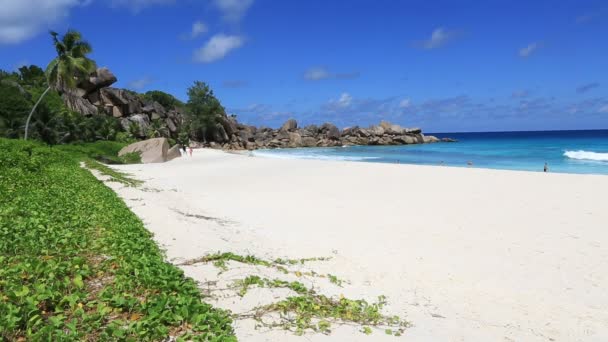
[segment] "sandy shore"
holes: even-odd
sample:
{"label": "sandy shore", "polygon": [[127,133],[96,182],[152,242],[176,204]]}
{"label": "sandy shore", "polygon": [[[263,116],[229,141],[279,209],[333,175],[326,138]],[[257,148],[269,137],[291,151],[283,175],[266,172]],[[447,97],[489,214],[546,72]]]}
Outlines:
{"label": "sandy shore", "polygon": [[[186,157],[163,164],[134,165],[118,167],[146,182],[147,191],[110,184],[147,226],[172,261],[176,263],[217,251],[250,254],[266,258],[332,257],[330,261],[314,262],[300,267],[334,275],[351,282],[341,288],[324,279],[299,279],[327,294],[374,300],[378,295],[387,295],[389,303],[384,312],[404,317],[413,324],[399,340],[408,341],[608,341],[608,176],[552,174],[474,169],[325,161],[270,159],[231,154],[210,150],[196,150],[192,158]],[[222,289],[232,281],[254,273],[273,273],[267,269],[247,267],[234,263],[229,271],[219,274],[215,266],[199,264],[181,267],[215,297],[213,304],[242,313],[259,304],[274,301],[287,295],[286,291],[253,290],[242,299]],[[367,336],[350,326],[336,327],[331,335],[310,334],[300,337],[281,331],[255,330],[253,321],[243,320],[236,323],[237,335],[243,341],[362,341],[398,340],[379,331]]]}

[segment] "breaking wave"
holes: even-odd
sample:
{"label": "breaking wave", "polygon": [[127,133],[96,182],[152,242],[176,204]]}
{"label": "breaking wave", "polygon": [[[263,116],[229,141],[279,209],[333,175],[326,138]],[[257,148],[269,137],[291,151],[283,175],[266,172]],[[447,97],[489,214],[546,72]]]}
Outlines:
{"label": "breaking wave", "polygon": [[604,161],[608,161],[608,153],[602,153],[581,150],[577,151],[565,151],[563,155],[571,159],[581,160]]}

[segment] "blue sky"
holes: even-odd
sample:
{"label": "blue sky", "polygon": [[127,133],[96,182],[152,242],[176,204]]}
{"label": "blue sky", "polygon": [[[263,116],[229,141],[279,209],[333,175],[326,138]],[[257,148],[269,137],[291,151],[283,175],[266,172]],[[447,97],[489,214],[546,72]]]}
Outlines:
{"label": "blue sky", "polygon": [[353,0],[349,1],[207,0],[0,0],[0,69],[12,70],[23,64],[46,65],[54,53],[47,30],[64,31],[69,28],[79,29],[95,48],[92,57],[101,66],[108,66],[119,78],[117,85],[142,92],[155,89],[166,91],[185,101],[187,88],[197,79],[209,83],[224,106],[243,122],[276,127],[292,116],[302,124],[332,122],[339,126],[366,125],[386,120],[408,126],[419,126],[430,132],[572,129],[608,128],[608,2],[601,0],[519,1]]}

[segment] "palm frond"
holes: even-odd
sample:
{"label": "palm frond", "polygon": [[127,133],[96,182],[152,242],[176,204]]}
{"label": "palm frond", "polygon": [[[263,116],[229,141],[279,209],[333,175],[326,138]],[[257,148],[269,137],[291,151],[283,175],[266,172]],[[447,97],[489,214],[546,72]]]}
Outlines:
{"label": "palm frond", "polygon": [[64,35],[62,40],[66,47],[66,50],[71,52],[75,46],[76,43],[80,41],[82,37],[80,33],[77,31],[71,29]]}

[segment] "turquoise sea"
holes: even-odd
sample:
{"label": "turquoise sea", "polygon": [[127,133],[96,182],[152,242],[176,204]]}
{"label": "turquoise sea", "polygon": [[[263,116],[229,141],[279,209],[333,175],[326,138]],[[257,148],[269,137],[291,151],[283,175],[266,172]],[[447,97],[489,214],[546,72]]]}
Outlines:
{"label": "turquoise sea", "polygon": [[580,130],[574,131],[497,132],[457,133],[434,133],[438,138],[447,137],[458,139],[457,143],[441,143],[417,145],[383,146],[361,146],[326,148],[311,148],[260,150],[256,151],[255,155],[270,157],[357,161],[368,162],[417,164],[424,165],[441,165],[459,167],[471,167],[466,164],[471,161],[473,167],[497,169],[535,171],[542,172],[546,162],[550,172],[596,174],[608,174],[608,130]]}

